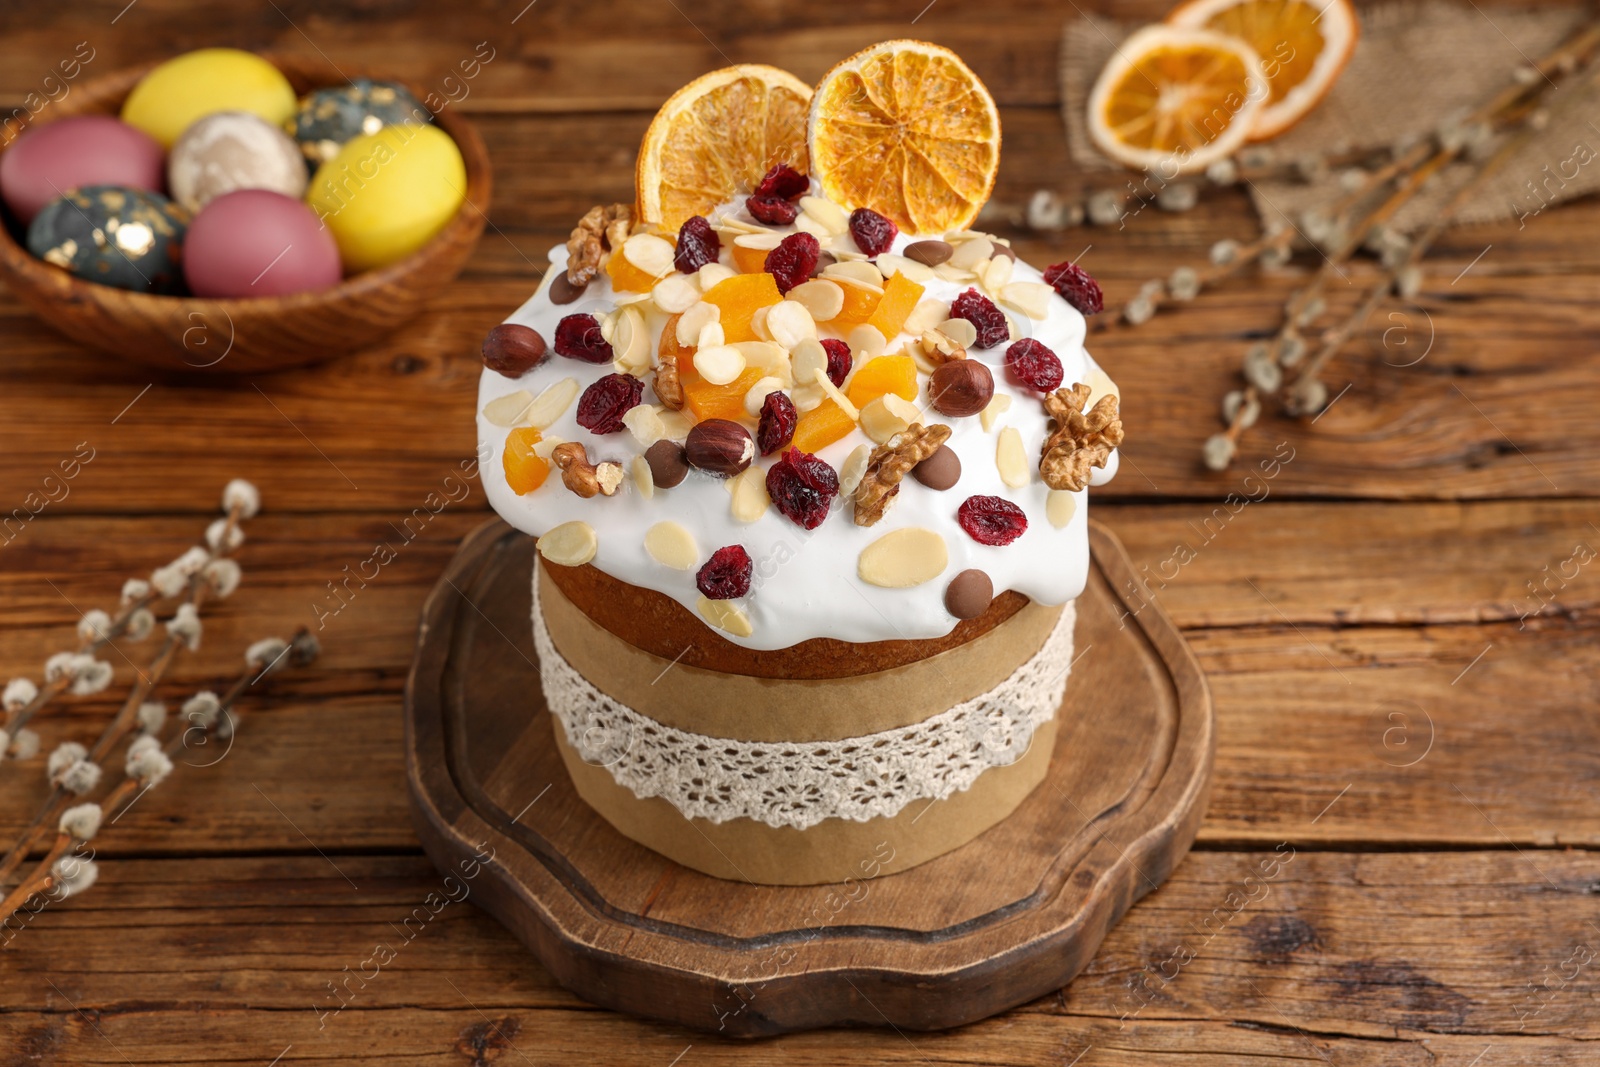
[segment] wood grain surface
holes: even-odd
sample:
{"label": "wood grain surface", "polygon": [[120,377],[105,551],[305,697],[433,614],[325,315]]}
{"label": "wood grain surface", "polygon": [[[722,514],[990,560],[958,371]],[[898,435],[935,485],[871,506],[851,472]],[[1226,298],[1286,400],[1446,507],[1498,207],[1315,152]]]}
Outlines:
{"label": "wood grain surface", "polygon": [[[234,748],[216,767],[184,767],[97,839],[102,881],[88,894],[39,914],[0,949],[0,1058],[9,1063],[615,1063],[627,1065],[909,1063],[1136,1065],[1296,1064],[1478,1066],[1592,1063],[1600,1030],[1599,923],[1600,577],[1562,564],[1599,541],[1600,205],[1587,200],[1517,223],[1449,231],[1431,256],[1419,301],[1376,320],[1331,366],[1329,382],[1352,387],[1314,427],[1269,416],[1247,439],[1247,456],[1287,443],[1296,455],[1264,489],[1200,470],[1195,458],[1248,343],[1274,328],[1282,299],[1317,265],[1311,258],[1233,282],[1137,330],[1097,334],[1091,346],[1129,394],[1130,462],[1094,503],[1195,648],[1217,703],[1216,784],[1195,852],[1127,915],[1071,987],[1004,1016],[947,1033],[823,1032],[737,1045],[591,1008],[565,991],[468,898],[442,907],[413,938],[396,932],[443,882],[423,855],[406,809],[399,700],[423,597],[486,504],[445,482],[471,452],[477,340],[533,288],[545,254],[587,206],[627,194],[636,139],[667,92],[726,58],[780,63],[809,79],[859,45],[910,33],[957,47],[1002,102],[1006,142],[997,196],[1018,202],[1038,186],[1074,187],[1056,106],[1055,58],[1061,23],[1111,3],[708,3],[274,3],[113,2],[0,9],[0,103],[21,108],[83,40],[96,50],[88,73],[213,43],[281,50],[394,70],[472,115],[495,164],[491,223],[463,275],[396,337],[320,368],[223,384],[161,377],[72,346],[0,293],[0,514],[19,508],[82,443],[95,457],[33,517],[0,535],[0,675],[36,674],[83,608],[110,605],[121,582],[193,544],[230,476],[260,484],[267,512],[248,525],[245,586],[210,617],[202,651],[179,659],[169,696],[229,677],[245,641],[323,618],[324,659],[251,704]],[[1116,301],[1254,224],[1242,194],[1218,193],[1184,215],[1144,211],[1125,226],[1013,237],[1035,263],[1080,255]],[[0,767],[0,824],[14,832],[39,795],[38,766]],[[46,743],[89,733],[113,708],[107,693],[42,719]],[[330,590],[384,543],[396,550],[379,575],[341,605]],[[1405,368],[1381,338],[1397,324],[1429,354]],[[1270,883],[1244,881],[1282,848],[1296,855]],[[496,56],[468,81],[458,66],[486,40]],[[373,978],[355,981],[380,943],[398,950]],[[1255,498],[1223,523],[1214,512],[1229,491]],[[1116,17],[1160,17],[1165,2],[1136,0]],[[1494,6],[1468,16],[1494,41]],[[430,515],[428,493],[458,496]]]}

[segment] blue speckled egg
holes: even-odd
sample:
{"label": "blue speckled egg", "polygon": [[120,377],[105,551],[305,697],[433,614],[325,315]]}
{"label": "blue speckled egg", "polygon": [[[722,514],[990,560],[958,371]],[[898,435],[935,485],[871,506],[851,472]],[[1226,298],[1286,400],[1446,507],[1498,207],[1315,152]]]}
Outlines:
{"label": "blue speckled egg", "polygon": [[158,194],[128,187],[96,185],[73,190],[45,206],[34,218],[28,229],[27,244],[31,253],[83,279],[130,290],[166,294],[180,293],[183,289],[182,246],[190,216],[183,208]]}
{"label": "blue speckled egg", "polygon": [[344,144],[358,136],[372,133],[391,125],[421,125],[432,121],[431,113],[406,88],[394,83],[357,78],[346,85],[318,90],[303,97],[289,128],[307,161],[314,167],[333,158]]}

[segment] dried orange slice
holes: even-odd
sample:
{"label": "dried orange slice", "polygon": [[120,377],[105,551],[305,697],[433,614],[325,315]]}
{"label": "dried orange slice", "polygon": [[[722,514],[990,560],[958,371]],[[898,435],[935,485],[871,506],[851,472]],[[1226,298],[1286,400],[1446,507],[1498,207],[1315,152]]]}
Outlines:
{"label": "dried orange slice", "polygon": [[1091,91],[1087,116],[1090,136],[1101,150],[1123,164],[1152,171],[1164,178],[1196,170],[1231,154],[1245,143],[1267,97],[1267,86],[1255,51],[1239,39],[1204,29],[1156,25],[1137,31],[1119,45]]}
{"label": "dried orange slice", "polygon": [[812,89],[793,75],[772,66],[746,64],[721,69],[699,77],[670,97],[657,113],[643,137],[636,166],[636,217],[675,232],[688,217],[704,213],[753,187],[773,164],[783,161],[801,173],[807,172],[806,117]]}
{"label": "dried orange slice", "polygon": [[810,113],[810,154],[813,172],[825,196],[847,210],[865,206],[891,219],[904,233],[937,234],[969,227],[990,194],[998,168],[1002,132],[995,102],[979,78],[949,49],[919,41],[894,40],[876,44],[842,61],[825,75],[813,95]]}
{"label": "dried orange slice", "polygon": [[1165,20],[1170,25],[1205,28],[1244,40],[1259,56],[1268,88],[1268,100],[1250,129],[1250,141],[1269,139],[1290,128],[1319,103],[1340,75],[1355,47],[1359,34],[1358,21],[1349,0],[1188,0],[1170,13]]}

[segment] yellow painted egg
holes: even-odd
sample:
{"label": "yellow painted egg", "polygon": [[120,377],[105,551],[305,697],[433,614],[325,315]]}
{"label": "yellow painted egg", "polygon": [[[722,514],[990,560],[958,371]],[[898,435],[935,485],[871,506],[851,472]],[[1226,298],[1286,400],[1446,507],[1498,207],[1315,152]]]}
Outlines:
{"label": "yellow painted egg", "polygon": [[453,140],[436,126],[392,126],[352,139],[315,172],[306,200],[333,233],[347,274],[369,269],[402,259],[430,241],[456,213],[465,197],[466,175],[463,159]]}
{"label": "yellow painted egg", "polygon": [[280,129],[294,114],[298,103],[292,87],[283,74],[269,62],[252,53],[230,48],[207,48],[180,55],[156,67],[135,86],[123,105],[121,119],[152,136],[168,150],[194,121],[219,110],[248,111]]}

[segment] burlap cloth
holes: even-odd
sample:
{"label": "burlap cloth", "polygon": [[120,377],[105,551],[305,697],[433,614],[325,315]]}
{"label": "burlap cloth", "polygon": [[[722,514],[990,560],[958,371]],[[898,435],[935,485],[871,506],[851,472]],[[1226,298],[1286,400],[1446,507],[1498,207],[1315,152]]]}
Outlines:
{"label": "burlap cloth", "polygon": [[[1526,10],[1429,0],[1359,8],[1361,36],[1353,56],[1333,89],[1315,110],[1285,134],[1268,143],[1275,159],[1285,162],[1347,148],[1383,147],[1436,130],[1442,123],[1483,102],[1508,84],[1513,72],[1559,44],[1591,13],[1581,6]],[[1534,134],[1455,212],[1455,223],[1473,223],[1531,216],[1554,204],[1600,189],[1600,94],[1592,80],[1581,77],[1549,93],[1549,125]],[[1063,114],[1071,156],[1083,172],[1128,173],[1096,151],[1085,130],[1086,102],[1093,83],[1116,45],[1139,26],[1089,16],[1073,18],[1065,25],[1060,66]],[[1302,209],[1331,201],[1339,192],[1337,172],[1310,184],[1296,179],[1256,181],[1251,194],[1263,219],[1299,216]],[[1406,233],[1426,225],[1472,171],[1464,163],[1446,170],[1409,202],[1392,223]],[[1117,189],[1122,183],[1114,178],[1103,184]]]}

